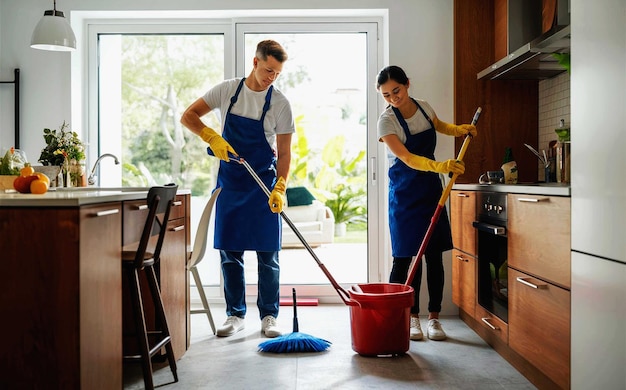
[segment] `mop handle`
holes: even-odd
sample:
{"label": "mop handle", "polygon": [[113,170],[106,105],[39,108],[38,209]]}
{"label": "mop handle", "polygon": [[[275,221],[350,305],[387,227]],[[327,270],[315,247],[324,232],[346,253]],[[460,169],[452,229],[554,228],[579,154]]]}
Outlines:
{"label": "mop handle", "polygon": [[[359,304],[350,298],[346,290],[341,287],[336,281],[317,256],[313,250],[293,223],[283,210],[280,214],[308,251],[317,263],[320,268],[323,272],[346,305],[354,306]],[[247,161],[240,157],[236,157],[231,155],[229,157],[231,161],[237,162],[243,165],[260,187],[269,199],[271,194],[271,193],[265,184],[249,164]]]}
{"label": "mop handle", "polygon": [[[459,175],[454,173],[444,191],[443,191],[426,233],[420,246],[417,255],[412,258],[410,269],[409,269],[405,285],[411,285],[418,267],[425,252],[425,251],[446,201],[456,180]],[[457,161],[463,161],[464,156],[472,137],[469,132],[465,137],[457,158]],[[482,110],[479,106],[473,117],[471,124],[475,126],[477,122]]]}

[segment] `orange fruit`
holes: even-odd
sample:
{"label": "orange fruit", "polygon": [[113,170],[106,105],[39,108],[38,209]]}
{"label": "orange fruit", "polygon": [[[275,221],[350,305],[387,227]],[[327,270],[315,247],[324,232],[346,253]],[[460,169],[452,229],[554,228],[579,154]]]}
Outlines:
{"label": "orange fruit", "polygon": [[21,167],[20,174],[21,176],[26,177],[33,175],[35,173],[34,169],[30,164],[26,163],[22,169]]}
{"label": "orange fruit", "polygon": [[30,190],[32,194],[42,194],[46,193],[48,189],[48,185],[45,180],[37,179],[33,181],[32,181],[30,185]]}
{"label": "orange fruit", "polygon": [[32,175],[30,176],[19,176],[14,179],[13,185],[16,190],[21,193],[30,193],[30,186],[33,181],[38,179],[37,176]]}
{"label": "orange fruit", "polygon": [[50,181],[49,177],[45,174],[40,172],[36,172],[34,175],[38,177],[38,179],[45,181],[47,184],[49,188],[50,185]]}

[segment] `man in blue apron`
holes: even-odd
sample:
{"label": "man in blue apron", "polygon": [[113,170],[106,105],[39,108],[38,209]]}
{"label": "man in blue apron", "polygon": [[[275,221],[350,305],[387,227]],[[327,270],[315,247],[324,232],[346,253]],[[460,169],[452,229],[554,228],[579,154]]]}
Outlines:
{"label": "man in blue apron", "polygon": [[[443,190],[439,174],[457,173],[461,175],[464,171],[463,163],[452,159],[442,162],[435,162],[436,132],[454,136],[462,136],[468,133],[476,136],[476,128],[472,125],[452,125],[439,120],[434,111],[426,101],[412,99],[408,93],[409,79],[400,67],[390,66],[380,71],[377,78],[377,88],[389,106],[380,116],[377,124],[379,140],[386,144],[392,156],[389,171],[389,219],[393,261],[389,283],[406,283],[408,272],[412,259],[417,253],[430,224]],[[439,314],[443,297],[444,275],[442,252],[452,249],[452,237],[447,213],[444,207],[426,248],[425,255],[429,298],[428,337],[433,340],[444,340],[446,335],[439,322]],[[422,276],[422,263],[420,262],[411,286],[415,289],[414,305],[411,309],[410,336],[411,340],[419,340],[423,338],[419,317],[419,294]]]}
{"label": "man in blue apron", "polygon": [[[220,250],[227,318],[225,323],[217,331],[217,336],[230,336],[243,329],[246,312],[244,268],[243,254],[247,250],[256,251],[258,263],[258,294],[257,303],[262,324],[261,329],[266,338],[282,335],[276,324],[279,308],[279,253],[282,235],[280,213],[286,201],[285,194],[291,155],[291,138],[295,128],[290,104],[284,95],[272,85],[282,70],[287,55],[280,43],[270,40],[259,42],[253,62],[253,69],[248,77],[227,80],[212,88],[203,96],[190,105],[182,116],[181,123],[209,144],[208,152],[221,159],[216,186],[222,189],[216,203],[214,247]],[[222,113],[223,130],[221,136],[204,124],[199,118],[216,108]],[[269,199],[242,164],[230,161],[229,155],[243,157],[272,191]]]}

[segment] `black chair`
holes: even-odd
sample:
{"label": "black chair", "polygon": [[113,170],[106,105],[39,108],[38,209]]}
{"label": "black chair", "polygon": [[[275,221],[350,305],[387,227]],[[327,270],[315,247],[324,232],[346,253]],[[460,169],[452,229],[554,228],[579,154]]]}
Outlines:
{"label": "black chair", "polygon": [[[122,258],[123,270],[128,279],[129,292],[136,332],[139,355],[124,356],[124,361],[141,361],[145,388],[154,389],[153,381],[152,358],[165,346],[167,359],[174,378],[174,382],[178,381],[176,369],[176,364],[166,317],[154,268],[158,262],[167,229],[167,224],[172,204],[175,198],[177,190],[177,185],[173,184],[151,187],[148,193],[147,200],[149,211],[138,246],[137,251],[122,251]],[[145,315],[140,284],[140,274],[143,270],[145,274],[155,310],[157,329],[148,331],[146,327]],[[148,334],[157,336],[155,341],[150,346]],[[150,239],[156,235],[156,244]],[[161,214],[163,219],[158,219]]]}

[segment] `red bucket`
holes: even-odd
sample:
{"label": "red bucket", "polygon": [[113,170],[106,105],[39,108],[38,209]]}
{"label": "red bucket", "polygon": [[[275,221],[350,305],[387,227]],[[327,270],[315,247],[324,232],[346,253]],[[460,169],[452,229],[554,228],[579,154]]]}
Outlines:
{"label": "red bucket", "polygon": [[403,284],[389,283],[380,283],[376,284],[359,284],[360,291],[354,286],[348,291],[350,298],[359,304],[350,306],[352,341],[352,349],[361,355],[369,356],[390,355],[398,355],[406,353],[409,347],[410,310],[414,302],[414,291],[412,287]]}

